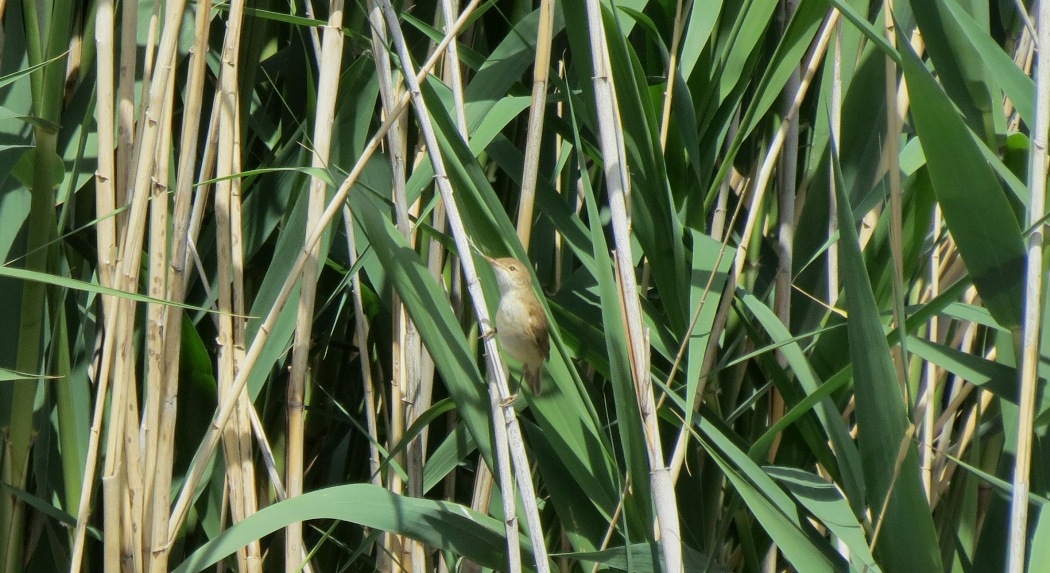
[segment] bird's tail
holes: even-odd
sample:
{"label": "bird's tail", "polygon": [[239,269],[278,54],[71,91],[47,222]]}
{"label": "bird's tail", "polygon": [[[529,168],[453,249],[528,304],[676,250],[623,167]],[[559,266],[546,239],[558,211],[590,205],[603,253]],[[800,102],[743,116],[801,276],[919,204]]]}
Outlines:
{"label": "bird's tail", "polygon": [[525,368],[523,374],[530,389],[534,396],[540,396],[543,390],[542,383],[542,375],[543,367],[540,365],[533,369]]}

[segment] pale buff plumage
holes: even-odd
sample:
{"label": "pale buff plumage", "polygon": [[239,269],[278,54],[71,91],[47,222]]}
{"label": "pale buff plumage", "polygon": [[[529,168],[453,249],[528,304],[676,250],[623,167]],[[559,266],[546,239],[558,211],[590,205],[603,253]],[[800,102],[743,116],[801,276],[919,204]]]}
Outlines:
{"label": "pale buff plumage", "polygon": [[495,258],[485,257],[493,268],[500,288],[500,300],[495,319],[497,337],[504,352],[509,356],[522,363],[524,378],[535,396],[541,394],[543,362],[549,357],[549,344],[548,325],[545,313],[533,290],[530,273],[525,264],[513,258]]}

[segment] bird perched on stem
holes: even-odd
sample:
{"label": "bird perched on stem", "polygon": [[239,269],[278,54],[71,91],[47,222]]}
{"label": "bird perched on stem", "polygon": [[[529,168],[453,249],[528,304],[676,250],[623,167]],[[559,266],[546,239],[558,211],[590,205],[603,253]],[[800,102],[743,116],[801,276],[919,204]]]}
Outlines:
{"label": "bird perched on stem", "polygon": [[547,317],[533,289],[530,274],[525,264],[513,258],[502,258],[496,259],[483,255],[493,268],[500,289],[500,300],[495,319],[497,338],[506,354],[523,364],[523,376],[535,396],[542,393],[542,371],[544,361],[548,358],[550,348]]}

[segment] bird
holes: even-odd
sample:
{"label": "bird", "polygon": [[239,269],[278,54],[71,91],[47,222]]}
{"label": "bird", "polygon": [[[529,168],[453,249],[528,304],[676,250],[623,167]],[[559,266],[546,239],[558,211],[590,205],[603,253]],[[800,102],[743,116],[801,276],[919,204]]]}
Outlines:
{"label": "bird", "polygon": [[500,299],[495,319],[496,336],[505,353],[522,364],[524,379],[535,396],[542,394],[542,371],[544,362],[550,355],[549,327],[546,315],[533,289],[530,273],[526,265],[514,258],[493,258],[483,255],[493,268],[500,289]]}

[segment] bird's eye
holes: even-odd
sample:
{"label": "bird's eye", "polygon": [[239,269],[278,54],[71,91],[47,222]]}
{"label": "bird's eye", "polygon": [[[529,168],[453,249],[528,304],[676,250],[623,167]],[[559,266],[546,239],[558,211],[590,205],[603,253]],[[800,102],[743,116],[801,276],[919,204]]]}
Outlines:
{"label": "bird's eye", "polygon": [[517,271],[517,266],[515,265],[511,265],[507,268],[512,271]]}

